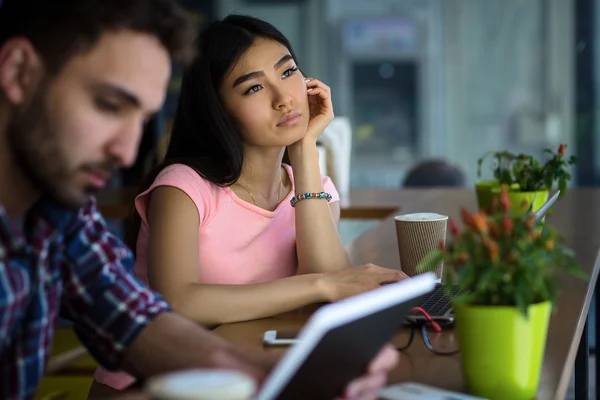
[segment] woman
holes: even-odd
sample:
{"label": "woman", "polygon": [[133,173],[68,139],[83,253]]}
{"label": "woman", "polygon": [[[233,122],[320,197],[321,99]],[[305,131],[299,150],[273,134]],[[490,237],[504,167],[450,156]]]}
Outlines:
{"label": "woman", "polygon": [[[337,231],[340,213],[339,196],[330,179],[320,174],[316,141],[333,117],[330,89],[317,79],[305,79],[298,67],[295,55],[287,39],[270,24],[250,17],[230,16],[210,25],[198,39],[198,56],[184,77],[178,110],[165,160],[148,179],[146,188],[136,199],[135,205],[138,212],[136,274],[164,296],[175,310],[200,323],[209,326],[272,316],[314,303],[335,301],[403,278],[400,272],[370,265],[352,269]],[[120,390],[132,383],[133,379],[123,374],[111,374],[99,369],[95,376],[97,381]],[[291,165],[281,164],[286,147]]]}

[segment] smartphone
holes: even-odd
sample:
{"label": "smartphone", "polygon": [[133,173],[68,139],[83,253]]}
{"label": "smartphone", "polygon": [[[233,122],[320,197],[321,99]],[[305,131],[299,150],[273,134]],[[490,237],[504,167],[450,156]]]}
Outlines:
{"label": "smartphone", "polygon": [[297,337],[298,331],[292,330],[269,330],[264,333],[263,340],[263,345],[274,346],[287,346],[295,344],[298,340]]}

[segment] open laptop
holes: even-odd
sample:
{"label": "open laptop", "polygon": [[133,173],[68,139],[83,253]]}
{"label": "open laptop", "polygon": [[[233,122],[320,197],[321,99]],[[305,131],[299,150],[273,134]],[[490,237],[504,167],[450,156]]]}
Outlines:
{"label": "open laptop", "polygon": [[[457,286],[453,287],[452,291],[449,295],[444,286],[439,282],[432,291],[422,296],[420,307],[424,309],[434,320],[446,323],[452,323],[454,320],[454,314],[451,305],[452,299],[461,293],[461,289]],[[537,211],[534,213],[536,221],[542,219],[556,202],[560,195],[560,190],[557,190],[555,194]],[[420,323],[426,321],[425,316],[418,312],[412,312],[407,316],[406,321],[410,323]]]}

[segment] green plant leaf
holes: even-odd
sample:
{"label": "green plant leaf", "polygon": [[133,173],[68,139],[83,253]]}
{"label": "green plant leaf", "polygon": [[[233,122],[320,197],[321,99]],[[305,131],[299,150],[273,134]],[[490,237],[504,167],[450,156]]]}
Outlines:
{"label": "green plant leaf", "polygon": [[581,270],[577,264],[567,263],[566,262],[564,269],[567,273],[574,277],[583,281],[587,282],[590,280],[590,276],[582,270]]}
{"label": "green plant leaf", "polygon": [[445,256],[445,253],[439,250],[435,250],[424,257],[418,264],[416,268],[418,272],[426,272],[435,271],[444,260]]}
{"label": "green plant leaf", "polygon": [[477,296],[471,293],[461,293],[453,298],[452,301],[456,303],[462,304],[466,304],[477,305]]}
{"label": "green plant leaf", "polygon": [[485,270],[484,270],[479,279],[477,280],[476,285],[476,290],[479,291],[485,291],[497,278],[498,274],[496,270],[491,267]]}

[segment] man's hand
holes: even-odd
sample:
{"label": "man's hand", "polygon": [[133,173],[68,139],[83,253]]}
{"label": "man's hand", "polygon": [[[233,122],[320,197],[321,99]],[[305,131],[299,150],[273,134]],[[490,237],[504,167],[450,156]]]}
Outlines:
{"label": "man's hand", "polygon": [[254,379],[259,386],[263,384],[268,375],[280,359],[282,355],[281,353],[267,352],[231,346],[228,349],[216,351],[212,358],[212,360],[218,369],[225,369],[238,371],[243,373]]}
{"label": "man's hand", "polygon": [[[125,355],[124,369],[140,377],[147,377],[177,370],[192,368],[227,369],[239,371],[248,375],[261,385],[281,357],[281,353],[267,352],[239,347],[199,327],[194,323],[174,313],[165,313],[158,317],[144,329],[132,343]],[[348,385],[341,399],[348,400],[367,400],[376,399],[380,390],[386,383],[388,374],[398,362],[398,353],[392,346],[386,346],[373,360],[365,374]]]}
{"label": "man's hand", "polygon": [[[378,398],[380,389],[385,386],[389,372],[397,365],[399,357],[398,353],[394,347],[387,345],[380,352],[371,363],[368,370],[364,375],[351,382],[346,388],[344,395],[337,400],[374,400]],[[281,357],[281,353],[276,353],[264,352],[247,349],[234,348],[227,352],[223,352],[212,359],[217,362],[220,368],[236,370],[246,374],[254,378],[261,386],[268,374]]]}
{"label": "man's hand", "polygon": [[[382,349],[382,350],[372,362],[366,374],[347,385],[345,396],[337,400],[373,400],[377,399],[381,388],[386,384],[388,373],[394,368],[398,361],[398,353],[393,347],[388,345]],[[232,369],[238,370],[247,374],[253,377],[262,383],[268,372],[279,359],[281,354],[273,353],[261,353],[253,351],[247,352],[240,350],[243,355],[240,358],[238,354],[228,353],[224,353],[217,357],[222,357],[219,361],[223,364],[227,365]],[[148,400],[147,394],[139,393],[130,393],[118,398],[118,400]]]}
{"label": "man's hand", "polygon": [[387,382],[387,377],[390,371],[397,365],[399,358],[399,354],[395,348],[390,345],[386,345],[371,363],[366,374],[350,383],[347,387],[344,396],[339,400],[376,400],[379,396],[379,391],[384,387]]}

